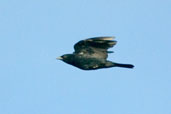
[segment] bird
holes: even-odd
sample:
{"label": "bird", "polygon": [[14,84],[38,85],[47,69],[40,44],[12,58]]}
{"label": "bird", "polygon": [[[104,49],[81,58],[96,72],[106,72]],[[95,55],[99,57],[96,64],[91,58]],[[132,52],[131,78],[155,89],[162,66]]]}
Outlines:
{"label": "bird", "polygon": [[99,36],[101,37],[94,37],[83,40],[82,40],[78,42],[74,45],[74,52],[70,54],[65,54],[61,56],[56,58],[56,59],[61,60],[66,63],[74,66],[80,69],[85,70],[93,70],[105,68],[116,67],[128,68],[132,68],[135,66],[131,64],[126,64],[118,63],[107,60],[108,55],[109,53],[113,53],[113,51],[108,51],[109,48],[111,48],[116,45],[117,41],[113,39],[116,37]]}

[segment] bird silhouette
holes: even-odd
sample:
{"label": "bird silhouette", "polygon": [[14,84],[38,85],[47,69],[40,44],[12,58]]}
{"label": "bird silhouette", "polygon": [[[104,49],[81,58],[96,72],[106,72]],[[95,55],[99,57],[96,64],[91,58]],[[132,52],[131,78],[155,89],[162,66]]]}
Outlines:
{"label": "bird silhouette", "polygon": [[88,39],[82,40],[78,42],[74,45],[75,52],[74,52],[71,54],[65,54],[57,58],[58,59],[64,61],[64,62],[74,66],[83,70],[92,70],[104,68],[117,67],[128,68],[132,68],[135,66],[131,64],[123,64],[110,61],[107,60],[108,54],[109,53],[113,53],[113,51],[109,51],[107,50],[115,45],[116,45],[117,41],[114,40],[114,37],[93,37]]}

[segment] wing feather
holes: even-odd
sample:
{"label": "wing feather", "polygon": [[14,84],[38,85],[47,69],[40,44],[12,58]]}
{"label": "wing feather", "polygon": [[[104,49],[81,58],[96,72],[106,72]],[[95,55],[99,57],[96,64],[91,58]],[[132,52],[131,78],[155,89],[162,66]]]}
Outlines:
{"label": "wing feather", "polygon": [[95,38],[91,38],[83,40],[82,40],[78,42],[74,45],[75,52],[74,53],[80,54],[84,54],[88,56],[96,57],[97,59],[97,57],[100,58],[105,58],[106,60],[107,56],[107,53],[112,51],[107,51],[107,50],[115,45],[116,45],[117,42],[114,39],[114,37],[93,37]]}

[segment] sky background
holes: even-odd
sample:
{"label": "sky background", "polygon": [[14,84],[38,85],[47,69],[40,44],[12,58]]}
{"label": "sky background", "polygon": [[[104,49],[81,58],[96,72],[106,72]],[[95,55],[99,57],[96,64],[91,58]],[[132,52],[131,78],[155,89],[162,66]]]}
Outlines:
{"label": "sky background", "polygon": [[[0,89],[0,114],[171,114],[171,25],[171,0],[1,0],[0,3]],[[61,55],[74,52],[73,45],[80,40],[97,36],[115,36],[118,42],[116,46],[110,50],[116,52],[108,56],[110,60],[121,63],[130,63],[135,65],[135,69],[113,68],[90,71],[84,71],[64,63],[55,58]]]}

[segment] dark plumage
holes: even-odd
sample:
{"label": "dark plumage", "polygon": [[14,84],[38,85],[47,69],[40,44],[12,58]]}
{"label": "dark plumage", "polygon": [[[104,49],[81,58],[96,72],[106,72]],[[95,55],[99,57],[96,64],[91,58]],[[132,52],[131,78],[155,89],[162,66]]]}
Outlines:
{"label": "dark plumage", "polygon": [[82,40],[78,42],[74,45],[75,52],[72,54],[65,54],[57,58],[69,64],[84,70],[93,70],[102,68],[117,67],[129,68],[133,68],[134,66],[130,64],[122,64],[113,62],[106,60],[108,56],[108,53],[112,53],[112,51],[108,51],[108,47],[109,48],[113,47],[116,43],[116,41],[112,39],[114,39],[114,37],[93,37],[95,38],[91,38],[84,40]]}

